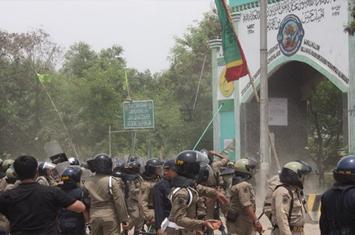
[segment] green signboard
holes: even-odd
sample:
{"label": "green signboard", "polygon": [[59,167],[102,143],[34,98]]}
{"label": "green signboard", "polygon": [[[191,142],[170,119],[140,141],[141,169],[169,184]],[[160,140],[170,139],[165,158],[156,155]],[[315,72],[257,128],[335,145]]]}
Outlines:
{"label": "green signboard", "polygon": [[155,123],[154,122],[154,105],[153,100],[142,100],[140,101],[128,101],[123,103],[124,125],[124,129],[137,129],[154,128]]}

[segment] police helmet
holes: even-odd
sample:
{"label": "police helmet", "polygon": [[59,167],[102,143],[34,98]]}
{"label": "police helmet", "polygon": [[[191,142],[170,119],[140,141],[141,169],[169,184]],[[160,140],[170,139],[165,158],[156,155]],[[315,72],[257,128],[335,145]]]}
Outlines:
{"label": "police helmet", "polygon": [[233,164],[234,165],[230,164],[222,171],[220,175],[224,178],[228,178],[232,176],[233,174],[234,178],[238,177],[237,181],[246,180],[250,179],[255,173],[257,163],[254,159],[243,158],[238,160]]}
{"label": "police helmet", "polygon": [[47,176],[47,172],[45,168],[44,167],[45,162],[40,162],[38,165],[38,175],[41,176]]}
{"label": "police helmet", "polygon": [[205,164],[200,164],[200,169],[197,177],[196,180],[197,183],[206,183],[208,181],[209,177],[212,172],[212,170],[210,166]]}
{"label": "police helmet", "polygon": [[16,173],[13,167],[9,167],[6,171],[6,177],[9,181],[10,180],[16,181],[17,177]]}
{"label": "police helmet", "polygon": [[116,157],[114,163],[113,161],[114,169],[118,171],[123,171],[125,169],[126,165],[124,160],[117,158]]}
{"label": "police helmet", "polygon": [[81,174],[82,172],[80,168],[79,167],[75,167],[69,166],[71,167],[67,167],[63,172],[61,177],[61,181],[65,184],[76,184],[80,182]]}
{"label": "police helmet", "polygon": [[38,166],[38,172],[39,176],[48,176],[48,174],[47,170],[51,170],[55,169],[56,165],[52,163],[48,162],[40,162]]}
{"label": "police helmet", "polygon": [[93,173],[97,172],[96,171],[96,167],[95,158],[90,158],[92,159],[88,159],[87,162],[87,166],[89,170]]}
{"label": "police helmet", "polygon": [[73,157],[70,157],[68,160],[70,164],[71,165],[75,165],[79,166],[80,164],[79,160]]}
{"label": "police helmet", "polygon": [[95,155],[94,159],[95,167],[95,172],[99,174],[108,174],[108,175],[112,174],[112,164],[113,166],[112,160],[108,155],[104,153],[100,153],[100,154]]}
{"label": "police helmet", "polygon": [[162,163],[160,160],[156,159],[150,159],[146,162],[145,166],[145,170],[144,174],[148,176],[160,175],[157,173],[157,169],[161,168],[163,164]]}
{"label": "police helmet", "polygon": [[209,160],[209,164],[211,164],[213,162],[214,156],[208,153],[210,152],[206,149],[201,149],[200,151],[201,153],[206,155],[207,156]]}
{"label": "police helmet", "polygon": [[14,161],[13,159],[7,159],[5,160],[4,160],[2,164],[2,168],[3,172],[7,172],[6,171],[9,167],[13,165]]}
{"label": "police helmet", "polygon": [[234,168],[234,166],[235,162],[233,161],[228,161],[227,166],[226,164],[226,168]]}
{"label": "police helmet", "polygon": [[166,160],[163,165],[163,168],[166,169],[170,169],[174,171],[176,171],[176,169],[175,160]]}
{"label": "police helmet", "polygon": [[297,186],[301,188],[303,188],[303,177],[308,174],[311,173],[312,169],[309,164],[303,161],[293,161],[286,163],[281,170],[281,172],[279,176],[281,182],[290,185]]}
{"label": "police helmet", "polygon": [[349,155],[344,157],[339,160],[336,167],[333,171],[333,176],[336,182],[337,181],[338,183],[347,184],[355,184],[355,155]]}
{"label": "police helmet", "polygon": [[240,159],[235,162],[234,167],[235,173],[240,175],[242,176],[246,175],[244,176],[252,177],[255,173],[257,162],[256,161],[251,159],[243,158],[244,159]]}
{"label": "police helmet", "polygon": [[196,179],[198,176],[200,172],[201,165],[206,165],[206,160],[207,162],[209,161],[207,156],[197,151],[191,150],[187,150],[178,154],[176,158],[176,171],[178,174],[191,179]]}
{"label": "police helmet", "polygon": [[127,161],[127,169],[128,173],[137,174],[141,173],[142,164],[141,163],[138,157],[136,156],[130,156]]}
{"label": "police helmet", "polygon": [[131,162],[135,162],[139,160],[140,157],[139,157],[135,155],[129,155],[128,160],[127,158],[127,163]]}

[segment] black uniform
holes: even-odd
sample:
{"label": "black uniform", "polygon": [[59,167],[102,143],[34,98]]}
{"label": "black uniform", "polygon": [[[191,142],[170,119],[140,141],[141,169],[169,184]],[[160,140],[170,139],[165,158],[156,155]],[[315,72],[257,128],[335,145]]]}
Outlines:
{"label": "black uniform", "polygon": [[321,235],[354,235],[355,233],[355,185],[335,185],[334,187],[324,193],[321,200],[321,210],[320,225]]}
{"label": "black uniform", "polygon": [[168,197],[169,193],[170,193],[171,187],[169,181],[165,179],[164,179],[159,182],[153,187],[154,210],[155,216],[155,223],[156,229],[160,229],[161,228],[161,224],[165,218],[169,217],[169,216],[171,209],[171,203]]}
{"label": "black uniform", "polygon": [[4,214],[9,219],[11,226],[10,225],[11,234],[15,235],[19,234],[34,235],[49,235],[47,234],[56,235],[56,220],[58,212],[62,208],[66,208],[75,202],[75,198],[68,195],[58,188],[39,185],[38,183],[33,182],[31,183],[21,183],[17,188],[5,192],[0,195],[0,213]]}
{"label": "black uniform", "polygon": [[[61,235],[85,235],[86,229],[85,223],[85,219],[83,213],[78,213],[67,210],[63,208],[59,211],[58,218],[58,234]],[[63,184],[61,187],[64,192],[68,195],[76,199],[82,201],[88,208],[88,202],[89,200],[87,194],[80,188],[70,184]]]}

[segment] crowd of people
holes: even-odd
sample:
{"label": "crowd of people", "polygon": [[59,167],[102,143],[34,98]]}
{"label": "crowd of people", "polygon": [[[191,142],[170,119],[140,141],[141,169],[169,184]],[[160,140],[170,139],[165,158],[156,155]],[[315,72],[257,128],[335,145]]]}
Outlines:
{"label": "crowd of people", "polygon": [[[145,162],[137,156],[130,156],[127,160],[111,157],[103,153],[81,163],[75,158],[67,158],[64,152],[51,157],[51,162],[38,162],[34,157],[25,155],[1,161],[0,182],[0,234],[23,235],[114,235],[125,233],[153,235],[174,234],[179,235],[212,234],[217,230],[222,234],[253,235],[257,233],[261,234],[269,225],[259,223],[260,217],[265,214],[269,219],[273,235],[303,235],[307,212],[303,187],[306,176],[312,172],[310,165],[299,160],[286,163],[277,175],[269,177],[267,191],[262,214],[258,216],[256,210],[255,181],[254,176],[257,169],[257,161],[245,158],[232,162],[227,157],[213,151],[197,151],[187,150],[178,154],[175,159],[163,161],[156,159],[150,159]],[[340,160],[334,172],[335,186],[322,196],[322,211],[320,226],[322,235],[355,234],[353,222],[355,203],[355,156],[347,156]]]}

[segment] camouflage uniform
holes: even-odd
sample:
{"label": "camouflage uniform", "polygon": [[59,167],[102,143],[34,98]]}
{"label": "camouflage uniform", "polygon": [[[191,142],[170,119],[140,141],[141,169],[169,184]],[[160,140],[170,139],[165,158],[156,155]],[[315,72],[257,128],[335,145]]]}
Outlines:
{"label": "camouflage uniform", "polygon": [[[90,199],[90,213],[91,235],[120,235],[120,224],[123,222],[128,222],[128,214],[126,206],[125,201],[124,195],[122,191],[123,186],[123,182],[118,178],[106,175],[99,175],[92,176],[87,179],[84,184],[85,189],[88,191]],[[112,189],[111,187],[112,194],[111,194],[109,185],[110,177],[112,180]]]}
{"label": "camouflage uniform", "polygon": [[214,198],[216,195],[216,190],[208,187],[197,185],[196,188],[188,187],[180,187],[182,188],[173,187],[169,196],[171,200],[172,204],[172,208],[169,217],[169,221],[176,224],[181,229],[175,229],[169,226],[166,230],[167,234],[178,235],[195,235],[196,231],[203,231],[203,220],[196,219],[197,215],[199,194],[205,196]]}
{"label": "camouflage uniform", "polygon": [[255,213],[256,208],[255,197],[254,189],[250,183],[246,181],[242,181],[236,184],[231,187],[230,192],[231,194],[230,203],[227,214],[227,226],[229,234],[246,235],[255,235],[254,225],[252,224],[255,222],[250,220],[250,219],[244,211],[245,207],[251,206]]}
{"label": "camouflage uniform", "polygon": [[134,229],[135,233],[142,231],[142,230],[144,223],[143,213],[142,208],[142,199],[141,186],[143,182],[143,180],[141,176],[137,175],[134,179],[126,181],[126,188],[127,186],[126,195],[126,199],[127,208],[130,218],[130,225],[136,229]]}
{"label": "camouflage uniform", "polygon": [[272,195],[272,220],[274,227],[273,235],[300,235],[304,234],[303,230],[305,221],[304,222],[305,211],[302,202],[303,197],[300,190],[293,186],[278,186],[275,190]]}
{"label": "camouflage uniform", "polygon": [[[222,160],[214,161],[211,165],[212,171],[214,171],[210,175],[208,179],[207,186],[210,187],[214,188],[220,191],[222,191],[223,190],[217,186],[223,185],[223,180],[221,176],[220,175],[220,169],[227,164],[229,160],[227,159],[220,159]],[[205,196],[205,200],[207,211],[206,219],[214,219],[215,211],[216,201],[217,200],[206,197]]]}

